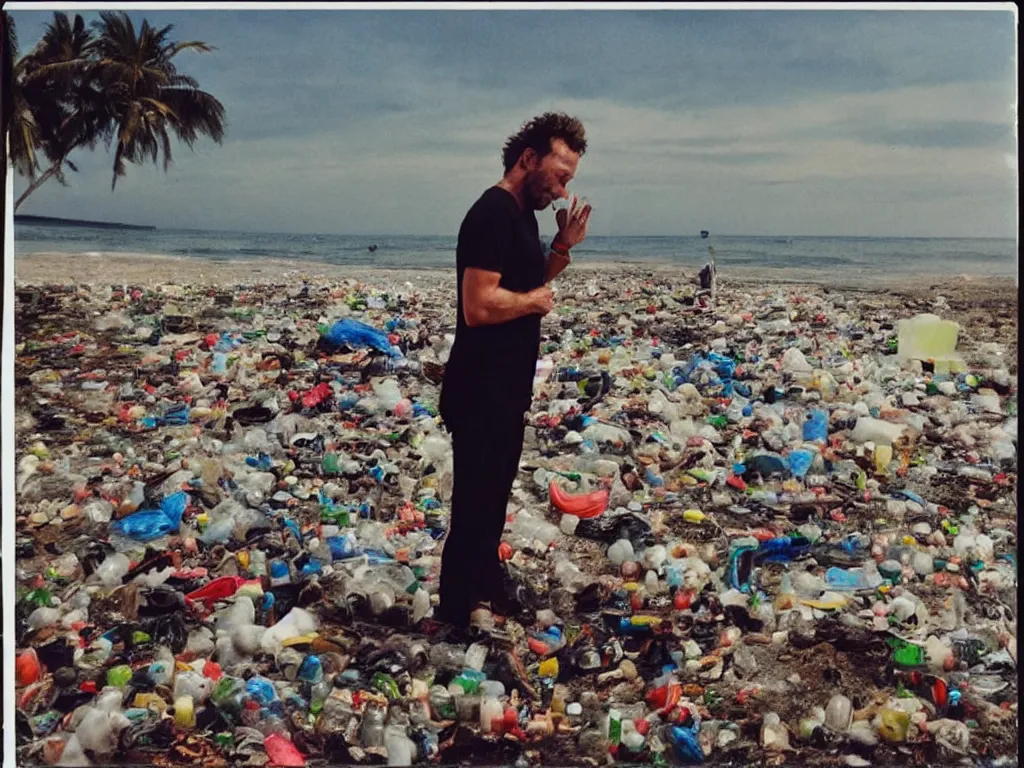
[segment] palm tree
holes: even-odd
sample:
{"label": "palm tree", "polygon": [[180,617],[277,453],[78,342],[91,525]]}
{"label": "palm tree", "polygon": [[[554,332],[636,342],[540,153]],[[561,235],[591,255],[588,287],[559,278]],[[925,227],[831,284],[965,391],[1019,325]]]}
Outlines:
{"label": "palm tree", "polygon": [[[55,12],[36,48],[17,61],[13,83],[15,104],[11,132],[12,160],[18,173],[33,180],[15,204],[16,210],[29,195],[51,177],[66,185],[64,169],[78,170],[69,159],[70,152],[81,147],[93,148],[99,139],[109,134],[110,117],[105,98],[94,77],[94,63],[91,59],[93,40],[81,16],[76,15],[72,22],[65,13]],[[37,178],[40,150],[49,165]]]}
{"label": "palm tree", "polygon": [[13,83],[14,87],[4,89],[2,136],[9,136],[11,162],[19,174],[33,178],[39,167],[36,151],[39,145],[39,134],[38,125],[20,84],[24,82],[26,70],[29,63],[29,57],[19,58],[17,33],[14,21],[8,12],[3,12],[4,31],[3,42],[4,46],[3,57],[4,82]]}
{"label": "palm tree", "polygon": [[118,177],[126,174],[125,162],[140,162],[151,156],[155,164],[162,150],[165,172],[171,163],[171,133],[191,147],[202,134],[222,143],[225,109],[212,95],[199,89],[195,79],[178,72],[172,59],[183,50],[212,51],[212,47],[202,42],[168,42],[171,25],[156,30],[144,20],[137,36],[131,19],[124,13],[103,12],[91,32],[78,14],[71,21],[65,13],[56,12],[35,49],[18,59],[13,23],[8,14],[3,13],[5,56],[10,52],[12,89],[4,89],[4,129],[10,137],[10,161],[17,172],[32,182],[15,203],[16,211],[30,194],[51,177],[66,185],[65,169],[78,170],[68,156],[78,148],[93,149],[101,139],[108,148],[117,137],[112,191]]}
{"label": "palm tree", "polygon": [[173,60],[182,51],[208,52],[215,49],[200,41],[172,42],[167,39],[173,25],[157,29],[144,20],[137,33],[131,20],[125,12],[102,12],[100,20],[94,23],[97,81],[106,95],[112,126],[111,136],[117,136],[111,189],[126,172],[125,162],[140,163],[148,157],[156,164],[162,152],[164,171],[168,169],[172,159],[170,133],[191,148],[200,135],[208,136],[220,145],[224,134],[224,107],[215,97],[199,88],[196,79],[179,73]]}

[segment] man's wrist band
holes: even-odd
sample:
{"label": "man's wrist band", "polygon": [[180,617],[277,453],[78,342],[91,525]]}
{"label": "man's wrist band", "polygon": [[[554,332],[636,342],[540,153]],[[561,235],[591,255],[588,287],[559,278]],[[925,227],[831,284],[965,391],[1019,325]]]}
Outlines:
{"label": "man's wrist band", "polygon": [[559,255],[564,256],[569,256],[569,248],[562,244],[556,237],[550,246],[550,250]]}

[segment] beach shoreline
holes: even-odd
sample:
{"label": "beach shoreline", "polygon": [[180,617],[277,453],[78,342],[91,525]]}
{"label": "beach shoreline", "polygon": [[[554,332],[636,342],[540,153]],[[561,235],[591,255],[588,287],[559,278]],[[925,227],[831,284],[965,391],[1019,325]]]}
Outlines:
{"label": "beach shoreline", "polygon": [[[214,260],[183,256],[133,253],[109,253],[88,255],[46,252],[20,255],[15,259],[15,284],[20,285],[65,284],[126,284],[149,286],[164,284],[204,284],[214,286],[272,284],[284,284],[300,280],[347,280],[370,281],[377,279],[431,285],[440,280],[455,280],[455,267],[333,264],[321,261],[265,258],[242,260]],[[963,297],[971,294],[1017,302],[1017,281],[1007,276],[922,273],[918,275],[768,267],[739,269],[721,266],[718,271],[719,282],[748,287],[769,284],[795,286],[804,285],[837,290],[878,290],[916,296],[928,294]],[[661,275],[696,279],[700,266],[671,264],[659,261],[594,261],[573,262],[566,274],[587,278],[612,270],[624,276],[638,278]]]}

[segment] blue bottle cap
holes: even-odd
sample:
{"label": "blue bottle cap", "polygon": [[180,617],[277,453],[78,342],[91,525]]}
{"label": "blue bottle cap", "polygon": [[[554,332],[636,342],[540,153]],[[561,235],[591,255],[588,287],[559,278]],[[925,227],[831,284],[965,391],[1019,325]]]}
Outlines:
{"label": "blue bottle cap", "polygon": [[289,575],[288,564],[281,560],[273,560],[269,565],[269,570],[271,578],[282,578]]}

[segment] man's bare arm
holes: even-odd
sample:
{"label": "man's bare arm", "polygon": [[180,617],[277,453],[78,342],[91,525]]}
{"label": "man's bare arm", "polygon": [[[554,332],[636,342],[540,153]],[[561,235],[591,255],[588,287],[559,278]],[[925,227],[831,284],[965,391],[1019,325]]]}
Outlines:
{"label": "man's bare arm", "polygon": [[503,323],[531,314],[546,314],[551,311],[553,302],[551,290],[545,286],[526,293],[519,293],[505,289],[499,286],[501,274],[476,268],[467,268],[464,273],[462,291],[464,318],[468,326],[473,327]]}
{"label": "man's bare arm", "polygon": [[563,255],[555,251],[550,250],[546,270],[545,283],[549,283],[570,265],[570,257],[567,255]]}

